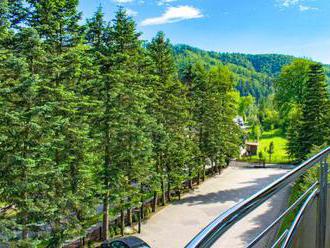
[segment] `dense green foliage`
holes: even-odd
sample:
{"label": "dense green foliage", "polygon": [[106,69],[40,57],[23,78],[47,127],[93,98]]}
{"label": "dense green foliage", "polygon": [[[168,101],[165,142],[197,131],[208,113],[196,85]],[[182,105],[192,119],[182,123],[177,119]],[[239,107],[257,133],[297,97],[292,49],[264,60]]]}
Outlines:
{"label": "dense green foliage", "polygon": [[328,91],[324,67],[320,64],[306,60],[300,59],[285,67],[283,69],[276,83],[276,102],[279,108],[280,114],[284,120],[282,129],[287,130],[288,141],[289,140],[287,148],[290,156],[298,161],[304,160],[311,152],[314,146],[319,147],[328,143],[330,135],[329,113],[330,101],[330,96]]}
{"label": "dense green foliage", "polygon": [[199,61],[208,67],[213,66],[218,64],[227,65],[234,74],[235,87],[239,90],[242,96],[252,95],[258,101],[261,99],[265,98],[273,92],[273,82],[276,76],[280,73],[282,66],[289,64],[293,61],[294,57],[290,56],[270,54],[262,55],[254,55],[234,53],[221,53],[204,51],[196,48],[185,45],[178,45],[174,47],[180,72],[182,73],[183,69],[189,61]]}
{"label": "dense green foliage", "polygon": [[[143,42],[132,18],[128,17],[124,9],[119,8],[113,21],[106,22],[101,8],[82,26],[77,0],[2,0],[0,4],[0,201],[2,208],[0,212],[0,245],[10,245],[14,247],[60,247],[65,241],[85,235],[88,227],[102,214],[103,224],[103,240],[110,236],[110,218],[127,210],[128,224],[132,223],[132,209],[153,195],[155,209],[159,200],[164,204],[171,199],[171,191],[181,192],[185,181],[192,187],[192,178],[204,179],[207,164],[218,171],[229,163],[231,158],[237,157],[242,140],[242,131],[234,122],[235,116],[240,115],[251,125],[251,137],[256,140],[267,138],[261,132],[281,127],[289,133],[291,147],[297,148],[295,141],[309,145],[298,151],[308,152],[312,146],[327,142],[329,127],[324,123],[329,123],[328,99],[324,74],[320,65],[311,62],[299,61],[285,67],[277,81],[275,99],[273,83],[282,66],[292,62],[293,57],[280,55],[249,55],[208,52],[182,45],[173,47],[162,31],[150,42]],[[263,148],[273,162],[279,159],[278,153],[283,151],[282,143],[268,140]],[[123,217],[120,224],[122,233],[125,222]],[[314,133],[319,129],[325,129],[324,133]],[[303,130],[310,130],[307,136]],[[289,117],[282,120],[287,112]],[[96,211],[101,208],[102,213]]]}
{"label": "dense green foliage", "polygon": [[[84,26],[80,24],[81,13],[77,12],[78,0],[31,0],[13,1],[5,0],[0,3],[0,177],[0,206],[11,206],[0,210],[0,245],[10,245],[14,247],[60,247],[65,241],[85,235],[88,226],[99,216],[97,209],[103,208],[103,239],[109,238],[110,217],[128,211],[153,195],[156,203],[160,195],[163,205],[171,198],[171,190],[180,191],[185,181],[191,182],[193,178],[204,176],[207,160],[217,171],[238,154],[241,141],[241,131],[233,121],[239,110],[248,115],[252,99],[239,106],[241,102],[239,94],[235,89],[235,75],[229,67],[216,63],[212,66],[190,60],[179,75],[172,46],[163,33],[159,33],[150,43],[145,44],[141,39],[134,22],[123,9],[119,9],[114,19],[107,24],[100,8]],[[121,225],[123,231],[124,222],[122,218]]]}

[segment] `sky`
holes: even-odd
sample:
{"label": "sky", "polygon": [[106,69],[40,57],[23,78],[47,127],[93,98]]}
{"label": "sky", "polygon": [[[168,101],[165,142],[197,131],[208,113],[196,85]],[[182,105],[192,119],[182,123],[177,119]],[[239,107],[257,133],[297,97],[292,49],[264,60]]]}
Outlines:
{"label": "sky", "polygon": [[222,52],[234,52],[258,54],[267,53],[277,53],[309,58],[321,62],[330,64],[330,0],[80,0],[80,9],[83,13],[83,19],[90,18],[95,12],[98,6],[102,6],[107,20],[111,20],[119,6],[126,8],[128,14],[134,18],[137,24],[137,30],[143,33],[142,38],[150,41],[158,31],[164,31],[173,44],[186,44],[207,50]]}

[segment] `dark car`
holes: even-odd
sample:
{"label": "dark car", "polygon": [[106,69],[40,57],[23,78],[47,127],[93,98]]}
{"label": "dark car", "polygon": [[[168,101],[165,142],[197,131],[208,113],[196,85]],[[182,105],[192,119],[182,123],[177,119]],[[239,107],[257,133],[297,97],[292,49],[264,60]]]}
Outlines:
{"label": "dark car", "polygon": [[125,237],[117,239],[111,240],[106,241],[102,243],[101,248],[151,248],[147,243],[142,240],[138,238],[133,236],[128,236],[130,237]]}

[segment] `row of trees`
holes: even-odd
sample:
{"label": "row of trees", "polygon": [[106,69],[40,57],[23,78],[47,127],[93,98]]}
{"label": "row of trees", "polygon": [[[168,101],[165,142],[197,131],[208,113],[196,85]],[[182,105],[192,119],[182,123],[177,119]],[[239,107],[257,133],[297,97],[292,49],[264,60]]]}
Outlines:
{"label": "row of trees", "polygon": [[171,195],[165,196],[165,192],[182,189],[182,183],[195,177],[204,178],[206,161],[210,160],[217,168],[228,163],[230,158],[237,155],[241,141],[239,127],[232,122],[238,111],[239,96],[235,90],[233,76],[228,68],[219,66],[209,69],[198,63],[190,63],[185,67],[183,79],[179,81],[178,72],[169,42],[161,32],[149,43],[142,41],[133,21],[123,9],[119,9],[114,20],[106,24],[101,8],[84,25],[80,25],[81,13],[77,12],[78,0],[25,0],[15,1],[3,0],[0,4],[0,204],[10,207],[0,212],[0,244],[12,243],[16,246],[48,245],[52,247],[60,246],[65,240],[82,235],[98,214],[96,208],[102,205],[103,239],[109,238],[109,220],[111,216],[137,205],[153,195],[155,207],[159,198],[164,205]]}
{"label": "row of trees", "polygon": [[313,150],[315,146],[320,147],[330,143],[330,96],[328,91],[324,68],[321,64],[303,59],[298,59],[289,65],[284,67],[276,83],[276,94],[275,99],[279,107],[280,118],[283,120],[283,129],[287,132],[288,140],[288,145],[287,149],[290,156],[299,162],[306,159]]}

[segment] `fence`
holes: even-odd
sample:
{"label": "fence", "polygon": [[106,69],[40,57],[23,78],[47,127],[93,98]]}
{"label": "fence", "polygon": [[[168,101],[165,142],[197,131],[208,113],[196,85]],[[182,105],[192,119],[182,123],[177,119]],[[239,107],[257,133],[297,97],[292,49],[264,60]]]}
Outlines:
{"label": "fence", "polygon": [[[92,242],[98,242],[102,240],[102,223],[98,223],[93,226],[87,230],[87,234],[85,236],[73,241],[68,241],[64,246],[64,248],[77,248],[82,247]],[[146,217],[148,217],[154,203],[154,198],[149,198],[141,204],[141,207],[136,207],[131,210],[133,214],[140,215],[142,221]],[[122,216],[118,215],[111,219],[109,224],[110,228],[119,227],[120,225]],[[220,169],[214,166],[206,168],[206,175],[212,175],[218,172],[220,173]],[[196,178],[192,179],[192,185],[195,186],[200,183],[200,179],[196,177]],[[187,181],[183,183],[183,188],[184,190],[189,188],[189,182]],[[174,190],[170,192],[171,197],[177,195],[177,191]],[[163,203],[161,201],[157,201],[157,206],[161,206],[159,205]],[[128,215],[126,214],[122,217],[126,220]],[[169,195],[166,190],[165,197]],[[133,222],[133,224],[138,224],[137,222]],[[127,210],[123,212],[127,213]],[[135,218],[139,220],[139,217]],[[166,200],[169,201],[168,197]]]}

